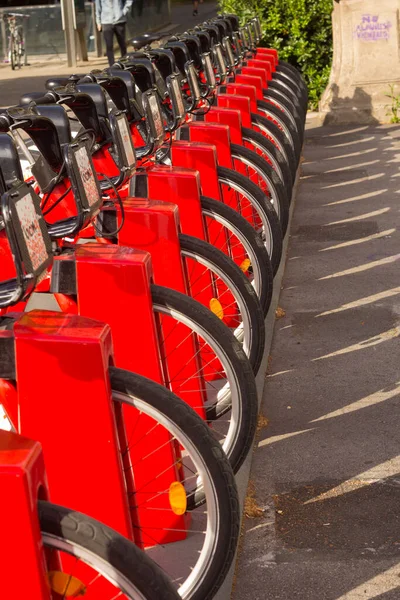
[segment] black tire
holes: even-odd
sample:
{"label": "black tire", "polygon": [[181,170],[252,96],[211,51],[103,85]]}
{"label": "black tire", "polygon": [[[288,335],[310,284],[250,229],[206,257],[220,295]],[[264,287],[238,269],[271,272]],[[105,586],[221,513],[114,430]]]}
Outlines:
{"label": "black tire", "polygon": [[[289,217],[289,202],[286,190],[281,180],[272,167],[265,162],[257,153],[249,149],[239,145],[231,144],[231,153],[233,158],[242,159],[246,164],[253,165],[252,168],[259,172],[261,178],[266,182],[273,206],[279,219],[283,237],[285,236],[287,230]],[[273,203],[276,202],[277,206]]]}
{"label": "black tire", "polygon": [[243,305],[244,318],[248,323],[250,330],[249,346],[246,353],[255,374],[258,372],[263,356],[265,340],[265,332],[264,315],[260,302],[254,289],[250,282],[237,265],[225,254],[207,242],[191,236],[180,234],[179,239],[183,257],[193,255],[205,259],[205,264],[210,263],[211,271],[218,274],[225,283],[233,295],[239,308]]}
{"label": "black tire", "polygon": [[273,93],[276,97],[288,102],[295,107],[295,111],[296,110],[299,117],[302,128],[304,129],[306,113],[303,107],[299,103],[298,98],[293,98],[292,93],[288,94],[286,89],[277,84],[275,80],[273,80],[268,82],[268,89],[266,90],[269,94]]}
{"label": "black tire", "polygon": [[[146,600],[179,600],[180,597],[163,571],[129,540],[105,525],[81,513],[44,501],[38,501],[38,510],[40,527],[45,547],[61,549],[65,552],[65,543],[72,546],[77,553],[84,551],[89,552],[92,561],[97,560],[108,569],[107,574],[121,582],[120,590],[130,598],[136,599],[139,591]],[[94,567],[93,562],[88,564]]]}
{"label": "black tire", "polygon": [[296,80],[288,73],[277,70],[272,74],[273,80],[274,80],[282,84],[285,89],[290,89],[292,92],[298,99],[300,103],[304,106],[305,97],[303,92],[299,85],[298,80]]}
{"label": "black tire", "polygon": [[302,90],[303,96],[308,101],[308,90],[307,85],[300,71],[295,67],[289,63],[285,61],[280,61],[276,68],[276,71],[287,77],[296,83],[300,88]]}
{"label": "black tire", "polygon": [[[158,312],[159,308],[174,311],[174,319],[179,314],[199,325],[222,351],[225,356],[226,370],[234,374],[239,397],[237,401],[239,405],[236,416],[235,435],[230,448],[226,452],[234,473],[238,471],[251,448],[255,432],[258,409],[257,393],[253,370],[241,346],[232,333],[212,312],[191,298],[174,290],[160,286],[152,285],[151,290],[154,312]],[[219,401],[207,408],[207,421],[216,421],[229,411],[232,407],[232,401],[228,398]]]}
{"label": "black tire", "polygon": [[230,234],[241,240],[243,245],[247,251],[248,255],[252,257],[252,267],[254,276],[258,277],[259,285],[258,296],[265,316],[267,315],[271,302],[273,290],[273,273],[270,260],[264,244],[252,227],[245,219],[234,210],[220,201],[203,196],[201,196],[201,202],[203,217],[206,225],[207,219],[213,219],[224,225],[228,230]]}
{"label": "black tire", "polygon": [[285,187],[289,203],[291,202],[292,188],[292,175],[288,163],[281,152],[274,144],[274,143],[261,133],[250,128],[242,128],[242,136],[244,141],[253,145],[255,150],[259,150],[268,157],[268,159],[280,178]]}
{"label": "black tire", "polygon": [[279,94],[276,89],[266,89],[263,94],[266,101],[271,103],[281,109],[285,114],[292,122],[295,127],[299,137],[301,145],[303,144],[304,132],[304,125],[303,121],[298,112],[295,106],[290,99]]}
{"label": "black tire", "polygon": [[305,121],[306,109],[307,107],[303,99],[300,99],[296,93],[292,89],[289,80],[281,77],[283,76],[275,72],[273,75],[273,79],[268,82],[268,89],[275,89],[281,92],[293,102],[297,109],[303,121]]}
{"label": "black tire", "polygon": [[220,184],[224,184],[235,189],[241,189],[246,196],[251,199],[252,204],[259,216],[263,224],[264,234],[266,238],[265,241],[270,250],[270,257],[273,274],[275,275],[279,267],[282,255],[282,231],[280,226],[279,219],[267,196],[258,187],[258,186],[243,175],[225,167],[217,167],[217,173]]}
{"label": "black tire", "polygon": [[[147,404],[171,422],[191,440],[202,460],[203,468],[207,471],[210,480],[213,484],[213,490],[219,513],[218,526],[213,537],[215,550],[213,554],[212,562],[208,566],[206,579],[202,583],[190,596],[190,600],[211,600],[222,584],[234,558],[239,535],[240,521],[240,508],[235,480],[232,471],[219,443],[214,438],[209,427],[194,412],[190,407],[164,387],[148,379],[111,366],[109,370],[112,391],[127,398],[141,399],[143,404]],[[205,501],[199,493],[200,499],[194,497],[190,498],[192,510]],[[168,290],[173,296],[177,293]],[[168,553],[168,544],[164,550]]]}
{"label": "black tire", "polygon": [[10,62],[12,70],[15,70],[18,64],[18,59],[16,42],[14,38],[15,37],[11,37],[10,44]]}
{"label": "black tire", "polygon": [[278,145],[278,149],[281,151],[288,163],[291,174],[292,185],[294,183],[297,170],[297,158],[293,149],[290,143],[283,132],[279,128],[276,124],[264,116],[258,113],[251,113],[251,117],[252,125],[260,128],[262,134],[272,139],[274,143]]}
{"label": "black tire", "polygon": [[276,106],[264,100],[257,100],[257,108],[268,118],[276,123],[289,141],[295,154],[298,165],[301,152],[301,144],[299,135],[297,129],[290,120],[285,113]]}

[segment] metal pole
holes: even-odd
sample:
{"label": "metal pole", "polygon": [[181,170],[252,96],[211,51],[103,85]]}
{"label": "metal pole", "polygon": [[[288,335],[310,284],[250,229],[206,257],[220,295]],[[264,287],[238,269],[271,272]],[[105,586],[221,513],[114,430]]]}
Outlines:
{"label": "metal pole", "polygon": [[1,18],[0,25],[1,34],[3,45],[3,61],[5,62],[8,58],[8,43],[6,31],[6,26],[5,22],[3,18],[3,11],[1,11],[0,14],[0,20]]}
{"label": "metal pole", "polygon": [[95,4],[93,1],[91,4],[91,11],[93,27],[93,31],[95,47],[96,55],[97,57],[101,57],[103,56],[102,47],[102,33],[98,31],[97,26],[95,15]]}
{"label": "metal pole", "polygon": [[73,0],[61,0],[62,24],[64,32],[67,55],[68,65],[70,67],[75,67],[77,64],[77,52],[75,31],[76,27]]}

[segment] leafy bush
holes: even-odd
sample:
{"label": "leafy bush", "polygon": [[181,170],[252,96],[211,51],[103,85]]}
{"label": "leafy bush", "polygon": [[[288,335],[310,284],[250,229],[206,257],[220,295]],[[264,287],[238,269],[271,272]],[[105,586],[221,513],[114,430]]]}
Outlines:
{"label": "leafy bush", "polygon": [[264,34],[262,45],[274,47],[279,51],[280,58],[289,62],[301,70],[309,88],[310,108],[316,108],[321,94],[326,86],[329,76],[332,58],[332,25],[331,21],[332,5],[332,0],[219,0],[222,11],[236,13],[243,23],[256,14],[260,17]]}

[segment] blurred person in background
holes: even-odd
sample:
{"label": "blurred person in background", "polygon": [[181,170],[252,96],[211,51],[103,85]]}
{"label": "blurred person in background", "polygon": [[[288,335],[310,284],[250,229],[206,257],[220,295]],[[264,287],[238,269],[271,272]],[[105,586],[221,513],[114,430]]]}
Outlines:
{"label": "blurred person in background", "polygon": [[115,62],[114,51],[114,35],[115,35],[121,52],[121,56],[125,55],[127,51],[126,46],[126,26],[127,16],[132,5],[133,0],[95,0],[96,10],[96,21],[98,30],[103,32],[106,48],[106,53],[110,67]]}

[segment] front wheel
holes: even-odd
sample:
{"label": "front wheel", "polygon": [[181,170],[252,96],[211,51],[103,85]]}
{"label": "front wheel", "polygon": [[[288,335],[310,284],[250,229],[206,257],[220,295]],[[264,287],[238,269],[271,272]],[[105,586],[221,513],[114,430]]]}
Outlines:
{"label": "front wheel", "polygon": [[[174,290],[152,284],[151,289],[152,302],[158,330],[161,359],[165,366],[164,375],[166,386],[205,417],[211,426],[211,430],[220,443],[236,474],[252,446],[256,425],[258,409],[257,393],[254,376],[251,366],[239,343],[229,329],[208,309],[191,298]],[[188,339],[193,341],[194,354],[189,357],[187,352],[182,352],[183,345]],[[193,405],[201,396],[202,403]]]}
{"label": "front wheel", "polygon": [[285,135],[278,126],[266,117],[259,113],[251,113],[251,117],[252,127],[260,131],[265,136],[273,142],[283,155],[289,166],[291,174],[292,184],[295,182],[297,169],[297,158],[291,145]]}
{"label": "front wheel", "polygon": [[265,193],[254,183],[247,178],[242,174],[230,169],[223,167],[218,167],[217,171],[219,184],[221,191],[221,196],[227,203],[235,208],[235,203],[238,208],[238,212],[248,220],[255,230],[261,237],[265,245],[271,261],[274,275],[276,274],[280,264],[282,253],[282,232],[277,214]]}
{"label": "front wheel", "polygon": [[270,139],[269,139],[260,132],[250,128],[242,128],[242,136],[245,146],[253,150],[272,166],[280,178],[285,187],[289,203],[291,202],[292,190],[292,176],[287,162],[283,155]]}
{"label": "front wheel", "polygon": [[[201,302],[211,309],[230,329],[242,346],[252,366],[254,373],[258,372],[264,350],[265,334],[264,315],[256,293],[250,282],[240,268],[227,256],[221,251],[205,241],[188,235],[180,234],[179,238],[182,255],[188,276],[188,281],[191,298]],[[212,294],[206,294],[209,289]]]}
{"label": "front wheel", "polygon": [[12,70],[14,70],[18,67],[20,66],[19,58],[18,47],[16,40],[12,36],[11,38],[10,45],[9,58]]}
{"label": "front wheel", "polygon": [[[89,600],[99,597],[104,599],[139,600],[179,600],[179,595],[163,571],[130,541],[112,529],[84,514],[44,501],[38,501],[39,522],[48,565],[48,581],[51,592],[55,598],[73,598],[84,596]],[[53,552],[58,554],[62,562],[62,570],[54,563]]]}
{"label": "front wheel", "polygon": [[234,166],[244,174],[262,190],[269,198],[272,205],[276,212],[280,222],[283,236],[285,236],[287,230],[289,215],[289,202],[285,187],[277,174],[271,166],[264,161],[262,157],[255,152],[245,147],[231,143],[231,152],[234,162]]}
{"label": "front wheel", "polygon": [[[135,487],[129,496],[131,511],[139,513],[139,526],[148,556],[160,565],[174,583],[182,600],[211,600],[223,582],[235,556],[240,524],[240,509],[234,476],[221,446],[213,436],[211,430],[190,407],[164,387],[148,379],[118,368],[109,367],[112,395],[117,411],[121,409],[126,441],[120,445],[122,458],[130,455]],[[162,462],[167,451],[166,463]]]}
{"label": "front wheel", "polygon": [[260,237],[246,220],[234,210],[220,201],[202,196],[201,201],[202,214],[207,238],[210,244],[221,249],[223,253],[232,258],[240,267],[255,290],[260,301],[265,317],[267,314],[271,303],[273,288],[273,275],[271,263],[266,249]]}

